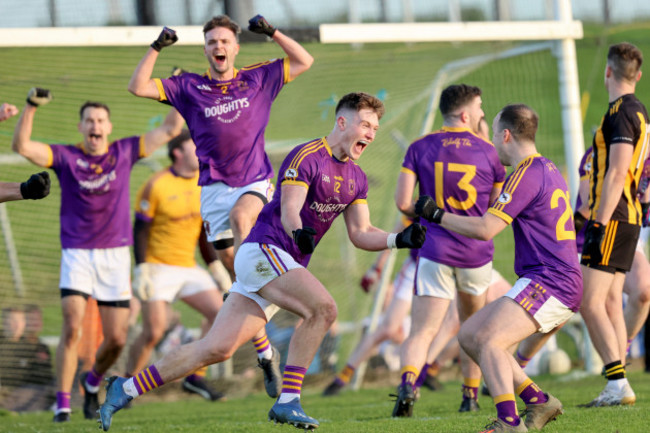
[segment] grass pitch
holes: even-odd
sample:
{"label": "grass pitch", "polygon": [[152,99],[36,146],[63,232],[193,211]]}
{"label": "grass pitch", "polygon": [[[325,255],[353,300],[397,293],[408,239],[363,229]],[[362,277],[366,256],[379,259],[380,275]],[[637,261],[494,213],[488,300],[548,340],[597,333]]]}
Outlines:
{"label": "grass pitch", "polygon": [[[415,405],[413,419],[394,419],[390,417],[394,404],[388,394],[394,392],[394,387],[368,388],[358,392],[348,391],[336,397],[321,397],[322,386],[309,385],[303,393],[303,407],[307,413],[320,421],[320,432],[398,433],[403,432],[477,432],[497,415],[490,397],[480,397],[481,412],[461,414],[457,412],[461,397],[459,381],[446,382],[444,390],[433,392],[423,389],[421,398]],[[135,402],[133,408],[116,414],[110,432],[126,432],[233,432],[276,432],[290,433],[298,430],[290,426],[277,426],[267,421],[267,414],[273,402],[263,393],[212,403],[195,396],[182,395],[176,402],[162,402],[156,395],[160,390]],[[538,377],[536,381],[543,389],[556,395],[564,404],[565,414],[544,428],[544,432],[608,432],[628,433],[648,431],[647,415],[650,408],[650,382],[648,374],[636,371],[628,376],[637,396],[637,404],[632,407],[618,407],[587,409],[575,407],[592,399],[604,388],[605,380],[597,375],[579,379],[557,376]],[[0,414],[0,430],[7,433],[32,432],[64,432],[69,433],[95,431],[95,423],[83,419],[82,411],[78,408],[73,414],[73,421],[64,425],[52,424],[52,413],[21,415]],[[524,405],[518,400],[519,410]]]}

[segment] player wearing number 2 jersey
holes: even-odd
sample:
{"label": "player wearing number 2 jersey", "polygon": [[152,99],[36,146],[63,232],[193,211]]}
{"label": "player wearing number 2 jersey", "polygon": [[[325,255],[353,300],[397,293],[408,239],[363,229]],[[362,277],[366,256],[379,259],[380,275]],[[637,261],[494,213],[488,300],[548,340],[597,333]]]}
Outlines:
{"label": "player wearing number 2 jersey", "polygon": [[[512,223],[515,245],[515,270],[519,279],[505,296],[490,303],[467,320],[461,327],[459,338],[460,345],[480,366],[497,408],[497,419],[484,432],[525,432],[529,429],[539,429],[562,413],[562,404],[554,397],[545,393],[529,379],[513,358],[508,349],[536,332],[547,333],[570,318],[579,307],[582,294],[582,279],[577,257],[574,226],[566,183],[555,165],[536,151],[535,138],[539,116],[529,107],[520,104],[505,106],[493,121],[493,141],[503,164],[514,166],[515,170],[507,179],[502,194],[483,217],[455,215],[438,207],[431,197],[421,196],[416,205],[417,213],[427,220],[440,224],[444,228],[475,239],[490,240]],[[525,422],[518,417],[514,396],[515,391],[527,405]]]}
{"label": "player wearing number 2 jersey", "polygon": [[[399,179],[395,198],[398,208],[408,216],[415,216],[415,207],[412,199],[415,186],[418,182],[420,194],[434,197],[437,204],[448,212],[472,216],[482,216],[499,194],[505,177],[505,169],[501,164],[494,146],[477,135],[479,124],[484,115],[481,105],[481,90],[477,87],[462,84],[447,87],[441,94],[440,109],[444,120],[442,129],[415,141],[407,151]],[[450,232],[430,222],[423,222],[429,231],[418,257],[410,334],[402,346],[400,357],[402,372],[402,380],[393,416],[411,416],[414,397],[413,387],[420,370],[425,363],[428,347],[438,332],[447,310],[458,289],[461,322],[485,305],[486,291],[491,279],[492,259],[494,249],[492,241],[480,241]],[[480,380],[480,369],[465,354],[461,354],[461,366],[464,379],[461,412],[478,410],[477,391]]]}

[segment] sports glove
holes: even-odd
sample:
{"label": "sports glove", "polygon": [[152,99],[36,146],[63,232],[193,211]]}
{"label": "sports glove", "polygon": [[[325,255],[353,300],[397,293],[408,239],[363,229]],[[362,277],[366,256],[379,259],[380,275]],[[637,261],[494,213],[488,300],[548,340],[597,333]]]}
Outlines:
{"label": "sports glove", "polygon": [[575,232],[577,233],[581,231],[587,221],[587,220],[579,211],[575,211],[574,214],[574,222]]}
{"label": "sports glove", "polygon": [[31,199],[35,200],[44,198],[49,194],[51,183],[49,173],[45,171],[31,175],[28,180],[20,184],[20,191],[23,199]]}
{"label": "sports glove", "polygon": [[133,292],[136,297],[142,301],[147,301],[153,296],[154,292],[153,285],[151,279],[151,269],[148,263],[143,262],[137,265],[134,270],[132,285]]}
{"label": "sports glove", "polygon": [[642,223],[643,227],[646,227],[650,225],[650,203],[641,203],[642,211]]}
{"label": "sports glove", "polygon": [[171,76],[178,76],[190,72],[178,66],[174,66],[172,69],[171,74]]}
{"label": "sports glove", "polygon": [[418,248],[422,247],[422,246],[425,241],[427,228],[423,226],[418,223],[413,223],[408,227],[398,234],[395,240],[395,244],[396,248],[410,248],[408,249]]}
{"label": "sports glove", "polygon": [[26,100],[27,103],[35,107],[41,106],[46,104],[50,102],[52,98],[51,92],[47,89],[35,87],[29,90]]}
{"label": "sports glove", "polygon": [[587,261],[592,266],[599,265],[602,259],[601,244],[605,231],[606,227],[600,223],[595,221],[589,221],[586,228],[582,254],[582,259]]}
{"label": "sports glove", "polygon": [[431,222],[438,224],[440,224],[443,214],[444,216],[445,211],[437,206],[435,202],[430,196],[424,195],[425,196],[420,196],[415,205],[415,213],[420,216]]}
{"label": "sports glove", "polygon": [[173,29],[167,28],[169,27],[164,27],[157,39],[150,46],[155,50],[159,52],[165,47],[170,46],[178,41],[178,37]]}
{"label": "sports glove", "polygon": [[379,280],[381,276],[382,269],[377,267],[373,265],[369,270],[365,273],[360,282],[360,286],[365,293],[369,293],[372,288]]}
{"label": "sports glove", "polygon": [[249,25],[248,29],[252,32],[260,34],[264,34],[270,37],[272,37],[277,30],[274,26],[270,25],[266,19],[261,15],[259,14],[249,20]]}
{"label": "sports glove", "polygon": [[315,248],[315,244],[313,236],[317,234],[314,228],[308,227],[303,227],[302,229],[298,229],[293,231],[293,239],[302,254],[311,254]]}

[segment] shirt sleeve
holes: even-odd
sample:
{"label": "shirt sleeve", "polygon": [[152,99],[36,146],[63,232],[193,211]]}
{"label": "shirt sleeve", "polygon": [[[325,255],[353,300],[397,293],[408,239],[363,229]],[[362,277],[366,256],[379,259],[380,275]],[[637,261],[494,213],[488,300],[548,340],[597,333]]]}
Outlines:
{"label": "shirt sleeve", "polygon": [[363,171],[359,167],[358,172],[359,173],[356,177],[355,183],[358,183],[358,187],[353,187],[359,190],[358,191],[356,197],[350,204],[354,204],[367,203],[368,187],[367,177]]}
{"label": "shirt sleeve", "polygon": [[612,120],[611,143],[624,143],[634,145],[637,143],[640,132],[640,120],[634,110],[630,109],[631,110],[621,110]]}
{"label": "shirt sleeve", "polygon": [[294,150],[285,160],[280,170],[278,177],[278,184],[283,185],[300,185],[307,188],[311,185],[312,181],[318,172],[318,160],[320,157],[319,149],[322,147],[316,143],[309,143]]}
{"label": "shirt sleeve", "polygon": [[155,216],[158,203],[155,192],[155,177],[149,179],[146,184],[142,186],[138,192],[135,203],[135,213],[137,219],[147,222],[151,222]]}
{"label": "shirt sleeve", "polygon": [[283,59],[276,59],[252,65],[242,68],[243,71],[250,75],[253,80],[258,82],[263,92],[267,94],[271,100],[274,100],[278,95],[284,84],[288,82],[289,74],[289,58]]}
{"label": "shirt sleeve", "polygon": [[502,192],[499,197],[488,211],[490,213],[500,218],[509,224],[525,209],[528,207],[538,194],[542,184],[542,173],[539,173],[539,169],[537,164],[533,164],[534,160],[531,159],[522,163],[507,179]]}
{"label": "shirt sleeve", "polygon": [[412,174],[418,177],[417,168],[418,167],[417,160],[417,153],[415,150],[415,142],[409,146],[406,152],[402,166],[400,170],[401,172],[408,173]]}
{"label": "shirt sleeve", "polygon": [[580,161],[579,172],[580,179],[583,180],[589,177],[591,173],[592,167],[592,161],[593,149],[591,146],[585,153]]}

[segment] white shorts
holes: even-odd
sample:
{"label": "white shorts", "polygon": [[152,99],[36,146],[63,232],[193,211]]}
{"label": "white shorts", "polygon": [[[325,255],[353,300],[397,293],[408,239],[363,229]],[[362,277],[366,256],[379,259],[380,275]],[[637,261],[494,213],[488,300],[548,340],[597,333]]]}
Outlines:
{"label": "white shorts", "polygon": [[224,239],[229,239],[233,237],[232,231],[230,225],[229,214],[238,199],[245,193],[254,193],[266,198],[267,202],[271,200],[273,193],[273,185],[269,179],[258,181],[242,187],[231,187],[222,182],[219,182],[201,187],[201,214],[206,232],[207,240],[211,242]]}
{"label": "white shorts", "polygon": [[102,249],[62,249],[60,280],[59,288],[64,289],[69,289],[84,293],[99,301],[115,301],[130,300],[132,296],[130,275],[131,267],[131,254],[128,246],[114,248]]}
{"label": "white shorts", "polygon": [[492,261],[478,268],[462,268],[454,267],[434,262],[430,260],[420,257],[418,260],[415,285],[415,295],[420,296],[431,296],[439,298],[454,300],[457,290],[471,295],[478,296],[484,293],[487,289],[490,283],[492,275]]}
{"label": "white shorts", "polygon": [[275,246],[266,244],[250,243],[245,243],[240,246],[235,256],[234,267],[236,279],[229,292],[238,293],[256,302],[264,312],[268,322],[280,308],[257,294],[259,290],[274,279],[290,270],[304,267],[295,261],[291,255]]}
{"label": "white shorts", "polygon": [[177,299],[187,297],[208,290],[216,290],[216,284],[208,272],[204,269],[198,266],[191,268],[161,264],[149,263],[151,284],[153,289],[153,294],[147,301],[165,301],[171,303]]}
{"label": "white shorts", "polygon": [[404,262],[400,270],[393,283],[394,289],[394,298],[406,301],[410,303],[412,301],[414,285],[414,281],[416,268],[416,261],[409,255]]}
{"label": "white shorts", "polygon": [[523,307],[539,324],[538,331],[542,333],[549,332],[559,325],[570,319],[575,314],[571,310],[555,297],[546,290],[536,290],[537,284],[528,278],[520,278],[514,285],[504,296],[512,299]]}

